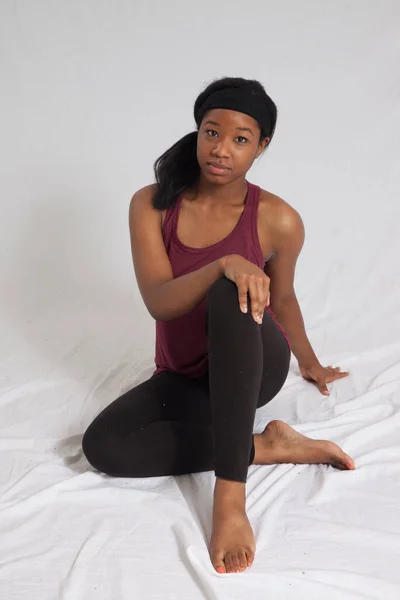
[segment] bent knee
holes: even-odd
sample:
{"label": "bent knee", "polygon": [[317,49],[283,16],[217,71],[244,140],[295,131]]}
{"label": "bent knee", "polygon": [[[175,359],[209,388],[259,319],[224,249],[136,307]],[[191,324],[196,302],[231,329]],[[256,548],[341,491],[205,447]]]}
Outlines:
{"label": "bent knee", "polygon": [[92,423],[86,430],[82,439],[82,450],[85,457],[91,466],[100,472],[107,473],[107,471],[105,467],[106,463],[105,449],[106,445],[103,441],[105,436],[100,427],[97,426],[96,423]]}
{"label": "bent knee", "polygon": [[238,303],[238,289],[235,283],[229,279],[224,276],[212,284],[208,290],[207,295],[207,303],[208,305],[213,302],[217,302],[219,305],[222,297],[224,302],[230,297],[235,298]]}

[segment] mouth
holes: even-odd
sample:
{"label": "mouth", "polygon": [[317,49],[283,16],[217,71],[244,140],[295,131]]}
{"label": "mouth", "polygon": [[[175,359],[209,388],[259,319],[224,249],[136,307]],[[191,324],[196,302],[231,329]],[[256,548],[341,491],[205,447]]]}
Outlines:
{"label": "mouth", "polygon": [[218,165],[217,163],[207,163],[207,165],[210,171],[215,174],[223,174],[227,173],[230,169],[229,168],[222,165]]}

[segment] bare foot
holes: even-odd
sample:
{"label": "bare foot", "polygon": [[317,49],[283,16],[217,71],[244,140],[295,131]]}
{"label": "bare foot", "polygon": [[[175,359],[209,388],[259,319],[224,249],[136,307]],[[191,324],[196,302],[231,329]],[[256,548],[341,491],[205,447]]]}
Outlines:
{"label": "bare foot", "polygon": [[313,440],[297,432],[287,424],[282,421],[277,420],[273,420],[266,427],[261,435],[255,435],[255,448],[256,452],[253,464],[274,464],[279,463],[312,464],[317,463],[330,464],[339,469],[344,470],[354,470],[355,466],[352,458],[343,452],[339,446],[332,442],[323,440]]}
{"label": "bare foot", "polygon": [[247,516],[243,508],[226,506],[225,510],[219,510],[214,504],[213,525],[213,529],[210,544],[210,557],[213,565],[217,572],[222,573],[231,573],[244,571],[247,567],[251,565],[254,559],[255,547],[255,540],[253,532]]}
{"label": "bare foot", "polygon": [[243,571],[253,563],[255,551],[255,538],[245,511],[246,498],[245,489],[245,483],[224,479],[217,476],[214,491],[213,520],[213,529],[209,549],[211,561],[218,573],[229,573]]}

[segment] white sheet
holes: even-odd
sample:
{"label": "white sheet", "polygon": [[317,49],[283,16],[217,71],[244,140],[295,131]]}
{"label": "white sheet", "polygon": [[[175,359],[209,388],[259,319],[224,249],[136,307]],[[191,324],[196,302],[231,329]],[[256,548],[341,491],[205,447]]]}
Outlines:
{"label": "white sheet", "polygon": [[[201,3],[195,11],[188,3],[60,2],[1,3],[3,152],[0,166],[2,182],[0,356],[0,597],[8,600],[217,599],[397,600],[400,596],[400,347],[398,234],[399,220],[399,82],[396,78],[400,45],[400,8],[398,2],[293,2]],[[192,108],[196,96],[210,79],[229,74],[258,78],[277,103],[280,113],[276,135],[268,152],[248,175],[250,180],[281,196],[298,209],[306,225],[307,240],[297,268],[296,288],[310,340],[321,362],[351,370],[351,376],[330,386],[331,396],[325,397],[300,377],[294,357],[285,387],[269,405],[257,411],[254,431],[260,432],[270,419],[283,419],[305,435],[333,440],[356,460],[356,472],[339,472],[328,466],[309,465],[250,466],[247,487],[247,510],[257,541],[255,565],[241,574],[218,575],[211,565],[207,551],[211,528],[213,473],[146,479],[111,478],[93,470],[82,455],[81,436],[95,415],[120,394],[149,377],[153,370],[154,323],[140,299],[131,264],[127,215],[131,193],[152,181],[152,161],[193,127]]]}

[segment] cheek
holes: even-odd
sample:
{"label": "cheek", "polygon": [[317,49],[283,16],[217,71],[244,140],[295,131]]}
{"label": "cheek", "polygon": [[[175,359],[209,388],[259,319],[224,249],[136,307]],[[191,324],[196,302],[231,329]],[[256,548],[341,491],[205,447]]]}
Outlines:
{"label": "cheek", "polygon": [[203,140],[199,137],[197,139],[197,152],[198,154],[202,154],[204,149],[204,145],[205,145]]}
{"label": "cheek", "polygon": [[197,157],[199,161],[203,161],[203,162],[208,159],[206,158],[211,154],[213,146],[210,144],[205,143],[204,141],[201,141],[197,143]]}

